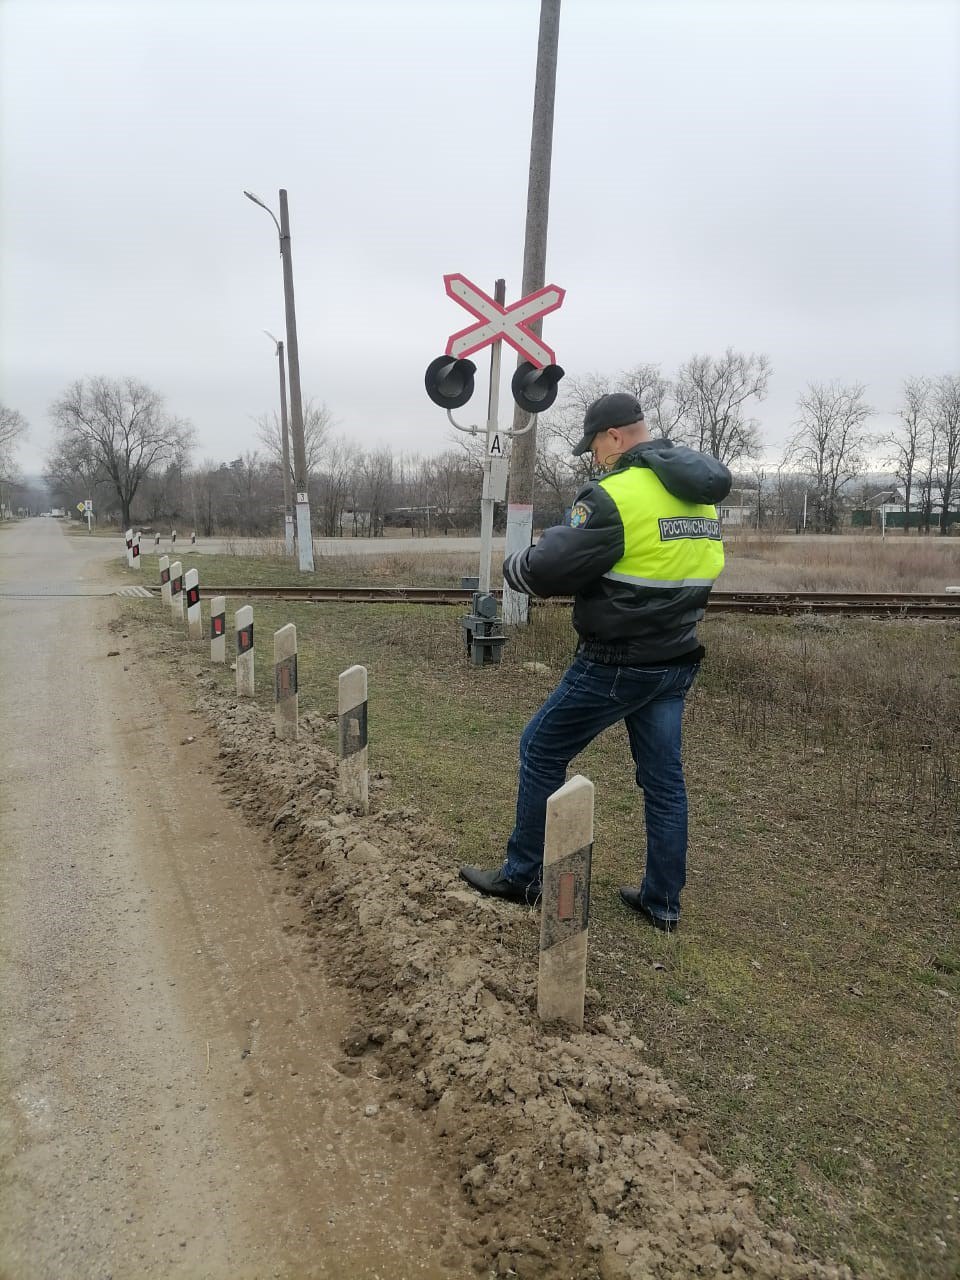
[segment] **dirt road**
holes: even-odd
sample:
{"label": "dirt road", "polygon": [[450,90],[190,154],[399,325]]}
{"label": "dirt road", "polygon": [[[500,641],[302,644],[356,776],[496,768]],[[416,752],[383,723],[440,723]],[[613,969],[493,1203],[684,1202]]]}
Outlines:
{"label": "dirt road", "polygon": [[382,1080],[345,1059],[340,1044],[351,1013],[304,951],[272,875],[263,836],[247,826],[213,784],[215,748],[182,709],[176,688],[152,684],[116,623],[101,541],[66,537],[57,522],[32,519],[0,534],[0,927],[0,1276],[7,1280],[157,1277],[445,1277],[463,1273],[441,1243],[456,1233],[457,1216],[419,1120],[386,1095]]}

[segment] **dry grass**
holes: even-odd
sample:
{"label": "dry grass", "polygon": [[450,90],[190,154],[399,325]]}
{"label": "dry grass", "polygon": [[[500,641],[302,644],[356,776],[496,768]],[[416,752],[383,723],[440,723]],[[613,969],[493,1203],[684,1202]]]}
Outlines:
{"label": "dry grass", "polygon": [[942,592],[947,585],[960,583],[960,540],[936,538],[842,538],[778,539],[743,536],[725,540],[728,562],[717,586],[730,590],[933,591]]}
{"label": "dry grass", "polygon": [[[960,584],[960,538],[911,538],[841,537],[776,538],[753,535],[735,535],[726,537],[727,564],[717,586],[728,590],[943,591],[947,585]],[[420,552],[412,539],[409,551],[350,553],[348,540],[342,553],[315,555],[315,582],[379,582],[409,585],[458,585],[461,576],[478,574],[479,553],[453,549],[448,552]],[[226,554],[233,559],[234,579],[242,570],[253,571],[253,561],[264,560],[286,581],[291,572],[295,581],[307,580],[284,555],[279,541],[264,539],[254,543],[247,540],[227,544]],[[495,583],[499,577],[503,557],[495,552],[491,563]]]}

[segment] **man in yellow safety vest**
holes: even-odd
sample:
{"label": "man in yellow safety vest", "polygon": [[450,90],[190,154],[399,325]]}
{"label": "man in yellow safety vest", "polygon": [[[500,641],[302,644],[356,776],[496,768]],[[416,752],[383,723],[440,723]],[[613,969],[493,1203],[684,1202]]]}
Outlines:
{"label": "man in yellow safety vest", "polygon": [[460,876],[481,893],[533,906],[540,894],[547,798],[564,783],[568,763],[605,729],[622,720],[626,723],[638,784],[644,795],[647,841],[645,871],[639,886],[619,889],[622,902],[655,928],[670,932],[677,927],[686,868],[687,801],[681,756],[681,728],[684,700],[695,679],[704,653],[696,632],[711,589],[725,562],[716,505],[730,492],[730,471],[714,457],[649,436],[639,401],[628,393],[611,393],[589,405],[575,456],[590,451],[601,477],[579,490],[567,524],[547,529],[536,544],[504,561],[504,579],[514,590],[538,597],[574,593],[573,624],[579,636],[578,652],[559,685],[527,725],[521,738],[516,821],[503,865],[493,872],[465,865]]}

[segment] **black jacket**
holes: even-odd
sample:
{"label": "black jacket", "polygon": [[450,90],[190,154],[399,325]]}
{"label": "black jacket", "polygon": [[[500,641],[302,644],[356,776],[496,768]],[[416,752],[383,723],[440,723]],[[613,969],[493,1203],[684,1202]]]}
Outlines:
{"label": "black jacket", "polygon": [[[580,528],[564,525],[548,528],[533,546],[504,560],[504,578],[514,590],[539,598],[574,593],[573,624],[580,637],[580,653],[594,661],[622,665],[652,665],[700,655],[696,629],[709,596],[710,586],[644,587],[603,577],[624,555],[624,527],[617,505],[599,482],[591,482],[578,492],[572,513],[586,512],[588,517]],[[715,458],[663,439],[637,445],[626,453],[613,474],[629,467],[648,467],[671,494],[685,502],[710,505],[724,499],[733,480],[727,468]]]}

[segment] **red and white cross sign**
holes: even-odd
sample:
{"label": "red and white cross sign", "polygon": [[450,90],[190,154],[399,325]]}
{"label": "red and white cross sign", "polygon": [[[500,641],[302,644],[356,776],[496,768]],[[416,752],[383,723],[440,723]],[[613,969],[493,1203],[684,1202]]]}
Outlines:
{"label": "red and white cross sign", "polygon": [[451,335],[444,354],[456,358],[462,358],[500,339],[505,340],[538,369],[555,363],[555,352],[529,329],[529,322],[560,308],[566,291],[554,285],[549,285],[505,308],[460,273],[444,275],[446,293],[475,316],[479,322]]}

